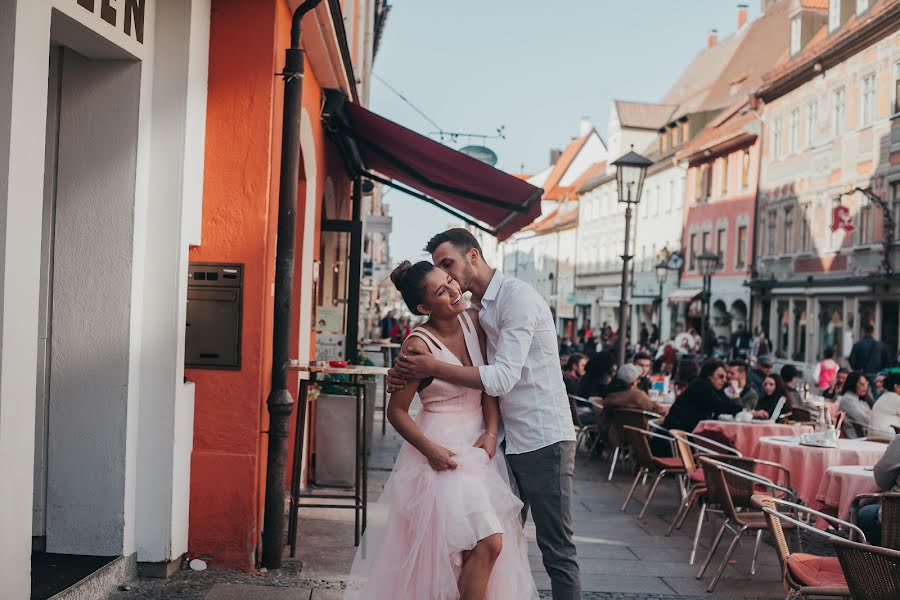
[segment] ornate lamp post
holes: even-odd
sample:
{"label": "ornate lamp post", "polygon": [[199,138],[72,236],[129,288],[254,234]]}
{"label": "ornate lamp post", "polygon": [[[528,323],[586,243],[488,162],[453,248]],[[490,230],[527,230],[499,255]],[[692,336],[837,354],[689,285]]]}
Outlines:
{"label": "ornate lamp post", "polygon": [[619,331],[618,364],[622,365],[625,361],[625,353],[628,299],[627,298],[629,263],[633,256],[629,254],[630,242],[630,229],[632,213],[632,205],[639,204],[643,184],[647,170],[653,163],[649,159],[634,152],[632,145],[632,150],[612,163],[616,168],[616,176],[618,191],[618,202],[626,204],[625,221],[624,249],[622,259],[621,291],[619,317]]}
{"label": "ornate lamp post", "polygon": [[713,274],[718,268],[721,258],[705,249],[702,253],[697,256],[698,269],[703,278],[702,306],[701,339],[705,343],[706,330],[709,325],[710,302],[711,296],[711,278]]}
{"label": "ornate lamp post", "polygon": [[663,308],[664,304],[663,293],[663,288],[666,281],[669,269],[668,263],[665,261],[661,261],[655,266],[656,277],[659,284],[659,315],[658,334],[661,341],[663,338]]}

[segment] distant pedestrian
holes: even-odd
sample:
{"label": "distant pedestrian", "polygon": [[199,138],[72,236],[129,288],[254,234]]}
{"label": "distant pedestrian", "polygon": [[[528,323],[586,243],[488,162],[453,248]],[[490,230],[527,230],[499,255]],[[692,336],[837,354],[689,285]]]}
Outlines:
{"label": "distant pedestrian", "polygon": [[396,321],[393,311],[389,311],[380,321],[381,335],[381,339],[390,339],[392,331]]}
{"label": "distant pedestrian", "polygon": [[763,356],[769,355],[771,349],[765,333],[760,330],[753,342],[751,348],[751,354],[758,359]]}
{"label": "distant pedestrian", "polygon": [[833,359],[834,353],[834,349],[829,347],[825,349],[823,353],[824,357],[816,366],[814,376],[819,394],[831,388],[839,369],[838,363]]}
{"label": "distant pedestrian", "polygon": [[850,365],[854,370],[864,372],[870,380],[874,380],[875,375],[883,369],[893,366],[892,354],[886,345],[874,338],[874,326],[870,323],[864,323],[862,327],[863,337],[853,345],[849,358]]}

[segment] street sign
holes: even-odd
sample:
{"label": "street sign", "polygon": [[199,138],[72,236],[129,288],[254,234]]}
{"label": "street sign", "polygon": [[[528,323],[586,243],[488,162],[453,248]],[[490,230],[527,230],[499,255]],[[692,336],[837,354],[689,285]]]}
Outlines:
{"label": "street sign", "polygon": [[847,233],[851,233],[855,230],[855,226],[849,208],[843,205],[837,204],[833,210],[833,219],[831,229],[834,232],[840,229],[844,229]]}
{"label": "street sign", "polygon": [[373,276],[373,261],[363,261],[362,275],[368,277]]}

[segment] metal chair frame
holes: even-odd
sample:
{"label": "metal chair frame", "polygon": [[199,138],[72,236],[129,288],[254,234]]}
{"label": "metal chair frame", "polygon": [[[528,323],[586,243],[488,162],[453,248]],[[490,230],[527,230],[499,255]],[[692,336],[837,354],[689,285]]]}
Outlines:
{"label": "metal chair frame", "polygon": [[[652,468],[658,468],[657,472],[651,487],[645,500],[642,508],[638,515],[638,519],[643,519],[647,509],[655,494],[659,483],[667,474],[672,473],[680,475],[684,473],[684,467],[678,470],[674,470],[656,466],[649,463],[641,465],[639,461],[639,468],[632,483],[631,487],[619,511],[625,512],[634,494],[640,479],[650,473]],[[670,442],[674,439],[668,436],[640,429],[629,425],[624,425],[623,430],[634,432],[635,435],[642,435],[648,438],[652,437],[662,439]],[[653,457],[646,439],[642,441],[646,444],[645,450],[652,461]],[[684,486],[680,481],[680,488],[682,493],[684,493]],[[639,454],[639,452],[636,448],[634,453]]]}
{"label": "metal chair frame", "polygon": [[[617,413],[621,413],[634,416],[641,415],[644,417],[643,424],[644,429],[649,428],[649,420],[652,418],[662,418],[659,414],[639,409],[621,408],[616,409],[612,409],[612,414],[610,424],[610,428],[617,427]],[[615,468],[619,458],[621,449],[625,442],[623,438],[615,448],[613,455],[607,480],[611,481],[614,475]]]}
{"label": "metal chair frame", "polygon": [[[724,496],[723,503],[725,518],[713,541],[706,558],[697,575],[696,579],[701,579],[705,573],[720,543],[726,529],[733,531],[734,536],[726,551],[721,563],[707,589],[710,593],[714,590],[725,570],[738,542],[746,531],[755,528],[750,524],[741,522],[741,516],[734,505],[730,487],[724,473],[746,480],[754,485],[759,485],[796,499],[794,492],[788,488],[776,484],[772,480],[752,472],[722,462],[707,458],[701,458],[702,461],[707,461],[713,465],[720,475],[721,492]],[[756,528],[757,532],[751,566],[751,575],[755,575],[759,548],[761,540],[762,528]],[[729,525],[733,520],[739,526],[736,530]]]}

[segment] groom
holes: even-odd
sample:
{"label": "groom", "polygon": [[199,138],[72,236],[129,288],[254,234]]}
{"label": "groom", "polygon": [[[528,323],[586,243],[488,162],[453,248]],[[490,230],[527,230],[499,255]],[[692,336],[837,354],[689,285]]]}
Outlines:
{"label": "groom", "polygon": [[473,305],[479,308],[480,323],[487,336],[487,365],[479,367],[457,366],[437,360],[429,353],[408,352],[398,357],[388,377],[389,389],[401,387],[406,380],[432,377],[480,390],[499,398],[506,439],[506,457],[517,483],[522,500],[532,513],[545,568],[551,579],[554,600],[577,599],[581,597],[580,577],[573,537],[571,510],[575,448],[575,433],[559,361],[555,323],[547,303],[530,285],[494,270],[484,260],[479,243],[468,230],[457,228],[436,235],[425,245],[434,263],[455,279],[464,291],[471,291]]}

